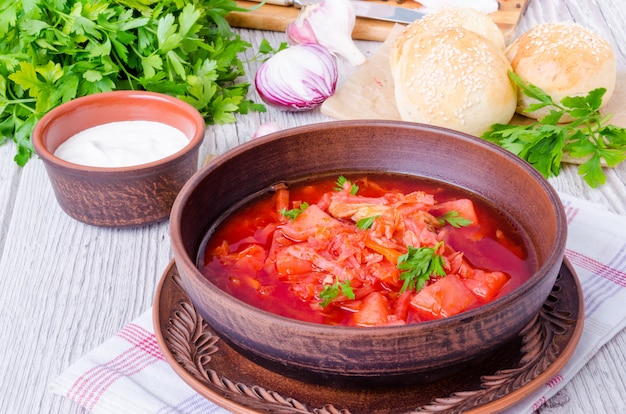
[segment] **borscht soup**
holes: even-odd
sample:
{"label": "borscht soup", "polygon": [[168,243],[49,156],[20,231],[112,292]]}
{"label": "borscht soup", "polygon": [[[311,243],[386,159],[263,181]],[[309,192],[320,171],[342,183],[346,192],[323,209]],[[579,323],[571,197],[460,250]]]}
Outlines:
{"label": "borscht soup", "polygon": [[535,254],[520,226],[495,206],[477,195],[442,182],[404,175],[364,173],[328,176],[278,184],[230,209],[208,233],[199,254],[198,269],[214,284],[231,295],[255,307],[286,317],[315,323],[364,327],[409,324],[452,316],[481,306],[507,294],[528,280],[538,266]]}

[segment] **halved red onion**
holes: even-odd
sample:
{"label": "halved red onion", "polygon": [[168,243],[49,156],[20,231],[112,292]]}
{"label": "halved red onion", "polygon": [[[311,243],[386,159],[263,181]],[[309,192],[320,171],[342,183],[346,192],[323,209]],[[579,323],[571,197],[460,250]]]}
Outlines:
{"label": "halved red onion", "polygon": [[338,71],[336,59],[332,53],[325,47],[319,44],[311,43],[306,43],[291,46],[277,53],[261,65],[255,76],[255,88],[265,103],[286,111],[303,111],[312,109],[322,104],[326,99],[334,94],[338,77]]}

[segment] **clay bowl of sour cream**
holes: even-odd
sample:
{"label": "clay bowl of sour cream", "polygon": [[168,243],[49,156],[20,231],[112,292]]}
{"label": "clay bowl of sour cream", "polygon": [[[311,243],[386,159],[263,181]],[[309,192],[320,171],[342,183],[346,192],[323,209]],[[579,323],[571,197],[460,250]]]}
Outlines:
{"label": "clay bowl of sour cream", "polygon": [[167,219],[178,192],[197,169],[199,148],[204,136],[205,124],[202,115],[190,105],[176,98],[163,94],[141,91],[113,91],[81,97],[63,104],[49,112],[38,122],[33,132],[32,141],[36,152],[44,163],[57,199],[61,207],[69,216],[88,224],[107,227],[132,227],[146,225]]}

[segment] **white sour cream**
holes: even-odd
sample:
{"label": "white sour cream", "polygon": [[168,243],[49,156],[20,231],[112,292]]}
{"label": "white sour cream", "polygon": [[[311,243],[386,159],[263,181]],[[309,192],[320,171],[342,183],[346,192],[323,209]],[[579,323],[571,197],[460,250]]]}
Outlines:
{"label": "white sour cream", "polygon": [[136,120],[115,122],[99,125],[82,131],[71,137],[57,148],[53,155],[66,161],[81,165],[99,167],[121,167],[145,164],[168,156],[180,150],[190,142],[182,131],[169,125],[160,122]]}

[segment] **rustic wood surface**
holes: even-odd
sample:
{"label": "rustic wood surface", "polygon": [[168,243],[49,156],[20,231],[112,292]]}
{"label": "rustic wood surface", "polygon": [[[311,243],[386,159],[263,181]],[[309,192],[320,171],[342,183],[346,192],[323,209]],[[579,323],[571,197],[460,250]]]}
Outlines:
{"label": "rustic wood surface", "polygon": [[[0,146],[0,355],[0,413],[84,413],[78,405],[49,391],[48,383],[72,363],[111,336],[133,319],[151,307],[156,285],[172,256],[167,222],[138,229],[103,229],[82,224],[65,215],[58,206],[41,161],[34,158],[22,169],[13,162],[14,147],[9,144]],[[540,414],[618,413],[626,411],[626,332],[621,332],[600,350],[568,385],[540,409]],[[539,22],[574,21],[594,29],[610,41],[616,53],[619,71],[626,71],[626,30],[622,21],[626,11],[626,2],[618,0],[531,0],[518,29],[519,34]],[[220,153],[250,139],[260,122],[275,121],[286,127],[332,120],[318,111],[303,113],[284,113],[271,110],[266,113],[240,116],[236,124],[209,127],[201,158]],[[589,189],[578,176],[573,166],[566,167],[560,177],[550,180],[557,190],[604,205],[610,211],[626,215],[626,164],[608,172],[608,184],[597,190]],[[284,39],[281,33],[240,29],[241,36],[257,47],[264,37],[276,45]],[[381,43],[358,41],[359,47],[370,57]],[[346,79],[353,69],[342,62],[340,82]],[[251,79],[258,63],[249,63],[247,74]],[[252,89],[250,97],[256,98]]]}
{"label": "rustic wood surface", "polygon": [[[271,4],[266,4],[249,12],[235,12],[230,14],[228,18],[233,27],[279,31],[284,31],[289,23],[298,16],[299,10],[293,7],[278,6]],[[502,31],[506,39],[510,40],[514,37],[517,26],[529,0],[499,0],[500,5],[498,10],[490,15]],[[363,18],[357,18],[352,35],[354,39],[384,41],[395,23]],[[415,9],[420,9],[422,5],[410,0],[398,2],[390,1],[371,0],[372,3]],[[251,1],[237,1],[239,6],[248,9],[257,7],[258,3]]]}

